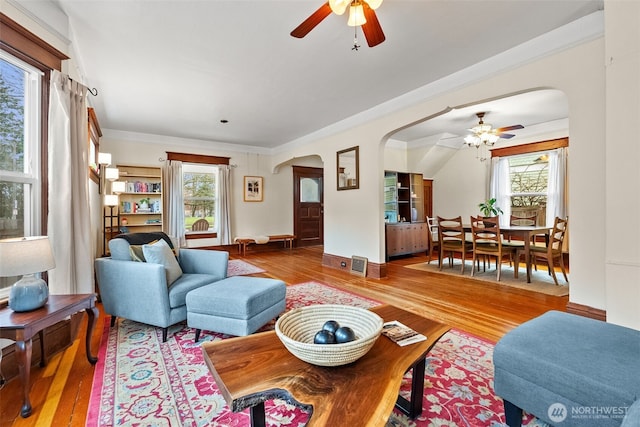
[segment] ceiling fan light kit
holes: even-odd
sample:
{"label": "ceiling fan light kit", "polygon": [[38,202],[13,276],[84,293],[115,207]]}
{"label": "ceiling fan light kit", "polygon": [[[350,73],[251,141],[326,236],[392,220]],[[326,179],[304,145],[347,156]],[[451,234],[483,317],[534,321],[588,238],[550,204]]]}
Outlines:
{"label": "ceiling fan light kit", "polygon": [[[475,113],[479,120],[479,124],[468,130],[472,132],[464,138],[465,145],[478,149],[481,147],[491,147],[501,138],[509,139],[516,135],[503,133],[511,130],[522,129],[523,125],[516,125],[495,129],[493,129],[492,125],[484,122],[483,119],[486,113],[484,112]],[[477,153],[476,157],[482,161],[486,160],[485,152],[481,155]]]}
{"label": "ceiling fan light kit", "polygon": [[[298,38],[303,38],[324,19],[333,12],[338,15],[343,15],[349,6],[349,14],[347,25],[353,27],[361,26],[369,47],[373,47],[381,43],[386,39],[376,15],[375,10],[382,4],[383,0],[329,0],[291,32],[291,36]],[[354,43],[354,51],[359,47],[356,40]]]}

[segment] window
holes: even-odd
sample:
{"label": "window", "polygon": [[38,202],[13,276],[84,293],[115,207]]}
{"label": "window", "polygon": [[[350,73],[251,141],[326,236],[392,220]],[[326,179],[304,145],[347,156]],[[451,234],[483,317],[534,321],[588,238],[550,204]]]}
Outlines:
{"label": "window", "polygon": [[[40,234],[41,215],[41,165],[40,146],[41,124],[41,71],[0,49],[0,239]],[[17,278],[0,278],[0,299],[8,296],[8,288]]]}
{"label": "window", "polygon": [[209,232],[217,232],[219,222],[218,201],[218,169],[216,166],[199,164],[183,164],[182,172],[183,176],[183,193],[184,207],[185,229],[187,232],[192,231],[192,225],[199,219],[205,218],[209,224]]}
{"label": "window", "polygon": [[497,204],[503,211],[503,222],[509,224],[510,216],[527,217],[536,216],[536,223],[540,226],[547,226],[553,223],[555,217],[566,218],[566,185],[567,156],[568,138],[559,139],[492,150],[491,197],[497,198]]}
{"label": "window", "polygon": [[549,160],[550,154],[547,152],[537,152],[526,154],[507,157],[509,167],[509,174],[511,186],[511,192],[510,196],[511,204],[511,214],[521,217],[527,217],[536,215],[538,224],[543,225],[546,214],[549,170]]}

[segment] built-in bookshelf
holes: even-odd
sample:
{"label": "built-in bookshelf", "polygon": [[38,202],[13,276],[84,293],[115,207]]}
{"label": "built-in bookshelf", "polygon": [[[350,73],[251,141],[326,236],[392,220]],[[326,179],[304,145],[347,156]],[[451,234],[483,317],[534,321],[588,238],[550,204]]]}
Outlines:
{"label": "built-in bookshelf", "polygon": [[121,230],[126,230],[133,232],[162,231],[162,171],[160,167],[124,165],[118,165],[119,175],[119,180],[125,182],[125,191],[119,195],[119,213]]}

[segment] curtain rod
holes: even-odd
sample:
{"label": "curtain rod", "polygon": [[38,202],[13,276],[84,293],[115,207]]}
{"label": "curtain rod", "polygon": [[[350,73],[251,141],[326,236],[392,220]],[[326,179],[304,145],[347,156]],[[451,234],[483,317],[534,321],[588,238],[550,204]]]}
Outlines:
{"label": "curtain rod", "polygon": [[[95,88],[91,88],[84,86],[88,89],[87,90],[91,95],[96,96],[98,95],[98,90]],[[70,77],[68,75],[68,79],[73,82],[74,80]]]}

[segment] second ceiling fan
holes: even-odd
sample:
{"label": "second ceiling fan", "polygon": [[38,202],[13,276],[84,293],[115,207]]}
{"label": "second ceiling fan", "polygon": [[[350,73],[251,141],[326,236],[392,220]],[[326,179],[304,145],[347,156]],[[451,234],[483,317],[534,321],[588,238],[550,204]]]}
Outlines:
{"label": "second ceiling fan", "polygon": [[381,5],[383,0],[329,0],[291,32],[292,37],[303,38],[321,22],[333,12],[341,16],[349,7],[349,14],[348,25],[354,27],[361,26],[369,47],[373,47],[385,41],[385,36],[376,15],[375,10]]}
{"label": "second ceiling fan", "polygon": [[477,147],[483,144],[491,146],[501,138],[505,139],[509,139],[515,136],[514,134],[504,133],[506,132],[525,128],[521,125],[515,125],[494,129],[491,124],[485,123],[483,119],[486,113],[484,112],[479,112],[475,114],[479,120],[479,124],[468,130],[472,133],[468,135],[463,139],[467,145]]}

